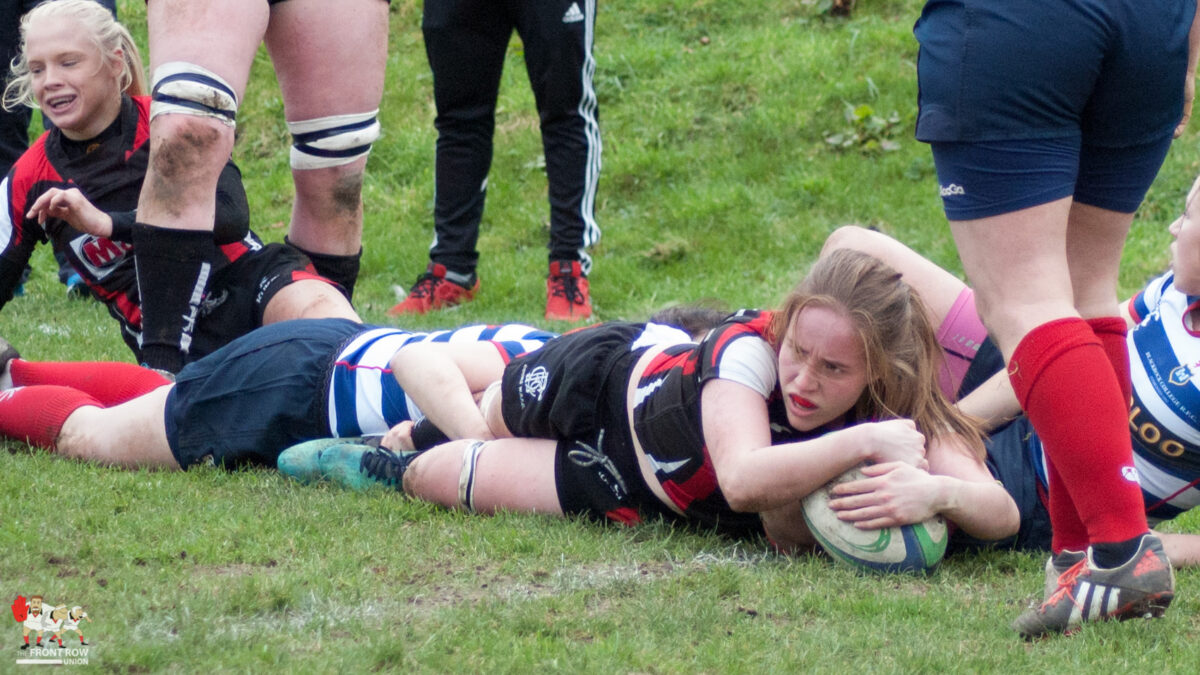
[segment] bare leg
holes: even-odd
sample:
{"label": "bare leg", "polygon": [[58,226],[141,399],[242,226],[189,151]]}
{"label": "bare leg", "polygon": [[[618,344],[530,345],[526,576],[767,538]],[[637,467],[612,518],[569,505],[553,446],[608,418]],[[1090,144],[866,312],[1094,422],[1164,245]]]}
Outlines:
{"label": "bare leg", "polygon": [[[382,0],[341,0],[335,4],[320,0],[291,0],[273,7],[266,39],[283,95],[288,120],[292,122],[336,115],[366,113],[378,108],[381,100],[387,54],[388,4]],[[296,193],[288,239],[304,250],[337,255],[356,255],[361,247],[362,219],[361,186],[366,157],[341,166],[293,171]]]}
{"label": "bare leg", "polygon": [[[212,230],[217,179],[233,147],[234,128],[212,118],[181,114],[157,115],[151,124],[151,158],[138,206],[138,222],[164,227],[194,230]],[[240,0],[212,0],[200,3],[189,0],[149,0],[147,8],[151,71],[165,63],[180,61],[195,64],[215,73],[227,82],[241,99],[248,79],[250,66],[267,25],[268,10],[265,4]]]}
{"label": "bare leg", "polygon": [[975,286],[980,312],[1004,354],[1018,399],[1043,440],[1049,468],[1051,517],[1054,527],[1054,550],[1079,550],[1089,544],[1126,542],[1147,531],[1140,489],[1126,477],[1133,468],[1122,386],[1098,337],[1075,309],[1076,298],[1086,299],[1090,311],[1116,311],[1115,270],[1101,268],[1118,261],[1129,217],[1090,208],[1073,208],[1070,198],[981,220],[950,222],[962,260]]}
{"label": "bare leg", "polygon": [[[558,500],[554,469],[557,442],[552,440],[513,438],[486,442],[478,454],[472,479],[473,504],[477,512],[490,514],[500,510],[561,515],[562,511]],[[474,441],[455,441],[432,448],[414,460],[404,475],[404,489],[408,495],[450,508],[462,508],[460,489],[465,483],[470,472],[464,470],[464,452]]]}
{"label": "bare leg", "polygon": [[1035,327],[1056,319],[1080,315],[1075,309],[1071,275],[1066,265],[1067,220],[1072,201],[1068,198],[1006,214],[972,221],[951,221],[951,227],[963,264],[976,295],[978,309],[985,323],[1007,360],[1021,339]]}
{"label": "bare leg", "polygon": [[147,394],[117,406],[106,408],[87,406],[78,409],[68,417],[59,434],[56,444],[56,455],[127,468],[180,468],[167,443],[164,418],[165,401],[173,385],[166,385]]}
{"label": "bare leg", "polygon": [[362,320],[347,299],[330,284],[313,279],[305,279],[288,285],[279,291],[266,306],[263,316],[263,325],[291,319],[308,318],[344,318],[359,322]]}
{"label": "bare leg", "polygon": [[1121,255],[1134,215],[1116,212],[1084,204],[1074,203],[1070,212],[1067,234],[1067,254],[1074,295],[1074,305],[1084,318],[1119,316],[1120,312],[1117,290]]}
{"label": "bare leg", "polygon": [[174,372],[183,366],[211,272],[211,261],[217,254],[212,237],[217,182],[234,144],[233,114],[246,86],[250,67],[266,26],[267,5],[239,0],[214,0],[202,3],[185,0],[150,0],[147,10],[153,80],[166,74],[156,69],[173,62],[197,81],[207,83],[211,91],[191,95],[182,107],[171,108],[161,95],[151,108],[149,165],[138,203],[138,222],[132,233],[143,317],[142,360],[146,365]]}

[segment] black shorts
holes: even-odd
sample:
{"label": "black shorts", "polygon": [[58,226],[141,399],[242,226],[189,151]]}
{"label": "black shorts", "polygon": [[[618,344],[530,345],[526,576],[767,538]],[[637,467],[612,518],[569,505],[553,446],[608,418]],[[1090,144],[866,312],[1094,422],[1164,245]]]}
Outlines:
{"label": "black shorts", "polygon": [[639,522],[643,510],[656,510],[657,501],[645,485],[637,463],[625,409],[626,390],[630,372],[642,352],[629,349],[644,328],[643,324],[610,323],[588,328],[556,338],[538,350],[513,360],[506,368],[503,376],[501,405],[505,423],[515,436],[558,439],[554,473],[559,502],[564,512],[626,523]]}
{"label": "black shorts", "polygon": [[280,451],[302,441],[330,436],[327,401],[332,364],[344,344],[367,328],[345,319],[312,319],[282,322],[263,327],[235,341],[207,357],[183,367],[167,399],[164,413],[168,443],[182,469],[207,461],[230,469],[247,464],[274,467]]}
{"label": "black shorts", "polygon": [[502,411],[505,424],[514,435],[524,437],[561,439],[587,435],[598,428],[602,404],[610,398],[605,386],[612,380],[613,399],[620,402],[617,411],[624,417],[624,397],[629,371],[636,360],[629,348],[644,329],[644,324],[608,323],[590,327],[549,340],[541,349],[515,359],[505,367],[502,382]]}

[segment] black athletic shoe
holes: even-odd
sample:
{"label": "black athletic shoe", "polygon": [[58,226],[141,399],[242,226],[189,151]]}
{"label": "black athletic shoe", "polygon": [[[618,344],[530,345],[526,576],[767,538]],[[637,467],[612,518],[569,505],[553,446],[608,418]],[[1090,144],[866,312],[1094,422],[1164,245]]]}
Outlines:
{"label": "black athletic shoe", "polygon": [[26,644],[21,645],[20,649],[23,650],[27,650],[31,647],[30,646],[28,643],[24,643]]}
{"label": "black athletic shoe", "polygon": [[1152,534],[1145,534],[1137,553],[1131,560],[1116,568],[1099,568],[1094,565],[1090,547],[1087,555],[1059,577],[1057,590],[1038,607],[1026,610],[1011,625],[1023,638],[1032,639],[1051,633],[1073,633],[1085,622],[1161,617],[1172,601],[1174,594],[1174,573],[1159,538]]}

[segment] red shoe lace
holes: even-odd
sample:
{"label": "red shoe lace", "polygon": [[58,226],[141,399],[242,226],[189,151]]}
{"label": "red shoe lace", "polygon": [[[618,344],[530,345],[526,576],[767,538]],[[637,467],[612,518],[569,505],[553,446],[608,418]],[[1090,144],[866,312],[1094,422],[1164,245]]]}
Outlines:
{"label": "red shoe lace", "polygon": [[1065,595],[1069,598],[1071,590],[1074,586],[1077,579],[1087,568],[1087,558],[1085,557],[1073,565],[1060,575],[1058,579],[1058,588],[1042,605],[1054,605]]}

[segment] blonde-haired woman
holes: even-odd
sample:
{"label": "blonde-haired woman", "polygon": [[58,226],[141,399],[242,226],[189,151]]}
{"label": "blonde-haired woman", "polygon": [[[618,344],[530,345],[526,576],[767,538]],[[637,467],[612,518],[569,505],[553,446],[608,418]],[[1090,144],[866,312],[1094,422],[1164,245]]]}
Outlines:
{"label": "blonde-haired woman", "polygon": [[[94,0],[50,0],[27,13],[21,23],[21,54],[13,63],[13,76],[4,93],[5,105],[36,105],[53,125],[20,157],[4,179],[5,208],[0,209],[0,309],[12,296],[23,270],[38,243],[45,240],[66,257],[97,299],[104,303],[122,326],[122,336],[140,362],[144,357],[142,292],[137,283],[132,232],[139,193],[146,175],[149,152],[150,97],[145,96],[141,57],[127,30]],[[355,311],[336,286],[314,273],[308,258],[283,244],[263,244],[249,228],[249,209],[237,167],[230,160],[220,175],[212,236],[208,238],[205,261],[211,280],[209,293],[199,298],[204,310],[190,318],[195,327],[186,360],[195,360],[258,326],[287,319],[331,316],[359,320]]]}

